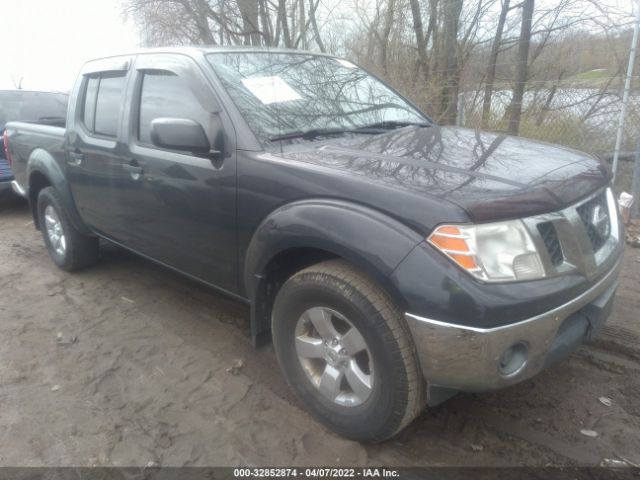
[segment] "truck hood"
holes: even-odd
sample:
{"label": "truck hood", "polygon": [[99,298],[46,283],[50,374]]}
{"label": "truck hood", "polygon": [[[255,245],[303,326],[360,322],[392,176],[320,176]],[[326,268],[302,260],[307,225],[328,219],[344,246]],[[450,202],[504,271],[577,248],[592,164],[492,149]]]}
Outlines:
{"label": "truck hood", "polygon": [[497,133],[490,133],[461,128],[432,126],[427,128],[407,127],[376,135],[355,135],[316,142],[304,142],[293,145],[275,154],[286,159],[311,163],[367,177],[369,181],[389,183],[403,189],[420,192],[452,202],[463,208],[474,222],[527,216],[559,210],[579,200],[610,181],[610,172],[602,162],[584,153],[558,146]]}

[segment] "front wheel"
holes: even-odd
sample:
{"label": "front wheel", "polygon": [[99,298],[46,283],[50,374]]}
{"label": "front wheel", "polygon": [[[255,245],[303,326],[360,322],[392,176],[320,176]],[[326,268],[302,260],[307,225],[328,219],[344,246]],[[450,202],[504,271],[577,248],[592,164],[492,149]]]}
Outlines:
{"label": "front wheel", "polygon": [[365,441],[382,441],[394,435],[411,422],[424,406],[424,383],[408,328],[400,312],[385,292],[367,277],[342,260],[331,260],[310,267],[292,276],[279,290],[275,303],[272,318],[273,343],[280,365],[289,383],[315,417],[335,431],[348,438]]}
{"label": "front wheel", "polygon": [[53,187],[46,187],[39,192],[37,204],[38,222],[46,246],[50,256],[56,265],[60,268],[67,271],[74,271],[92,265],[98,260],[99,252],[99,238],[82,235],[69,221],[68,215],[58,194]]}

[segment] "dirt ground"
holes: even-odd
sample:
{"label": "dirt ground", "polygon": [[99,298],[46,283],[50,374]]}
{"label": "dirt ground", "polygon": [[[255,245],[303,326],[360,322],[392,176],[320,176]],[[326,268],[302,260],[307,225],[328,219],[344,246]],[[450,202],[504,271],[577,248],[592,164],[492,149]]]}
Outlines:
{"label": "dirt ground", "polygon": [[[432,466],[453,465],[498,466],[597,465],[604,459],[626,460],[630,464],[640,464],[640,249],[629,249],[613,316],[601,337],[554,368],[529,381],[495,393],[479,395],[459,395],[439,407],[427,411],[397,438],[373,447],[341,439],[314,421],[294,397],[280,374],[272,349],[253,350],[248,339],[248,309],[207,289],[115,247],[105,247],[100,265],[80,273],[68,274],[57,269],[49,259],[24,203],[0,205],[0,466],[173,465],[345,465]],[[245,363],[235,374],[226,371],[240,359]],[[584,428],[598,433],[594,439],[580,433]],[[600,397],[610,398],[610,405],[601,404]]]}

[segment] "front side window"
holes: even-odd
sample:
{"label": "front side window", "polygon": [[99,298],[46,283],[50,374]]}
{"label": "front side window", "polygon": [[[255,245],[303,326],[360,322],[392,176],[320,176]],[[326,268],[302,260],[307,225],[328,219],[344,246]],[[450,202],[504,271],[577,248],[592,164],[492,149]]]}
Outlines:
{"label": "front side window", "polygon": [[82,118],[84,126],[93,134],[111,137],[115,137],[116,135],[119,122],[125,83],[125,74],[117,75],[102,75],[89,77],[86,84]]}
{"label": "front side window", "polygon": [[152,120],[165,117],[190,119],[199,122],[207,131],[210,114],[202,106],[185,81],[173,73],[165,71],[149,71],[144,73],[140,96],[138,126],[138,139],[143,144],[151,145],[150,129]]}
{"label": "front side window", "polygon": [[292,132],[319,129],[356,129],[386,122],[426,123],[428,119],[405,100],[368,73],[347,61],[332,57],[307,54],[259,52],[220,52],[207,55],[208,61],[254,132],[263,141]]}

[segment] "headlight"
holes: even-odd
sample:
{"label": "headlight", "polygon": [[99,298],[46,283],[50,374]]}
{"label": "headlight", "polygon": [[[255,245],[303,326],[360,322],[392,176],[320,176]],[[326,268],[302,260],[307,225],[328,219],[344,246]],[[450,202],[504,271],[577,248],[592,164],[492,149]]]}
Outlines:
{"label": "headlight", "polygon": [[524,224],[519,220],[512,220],[503,222],[474,225],[444,225],[437,228],[428,238],[428,242],[443,253],[463,269],[477,278],[489,282],[496,282],[515,281],[542,278],[546,275],[539,255],[531,238]]}

